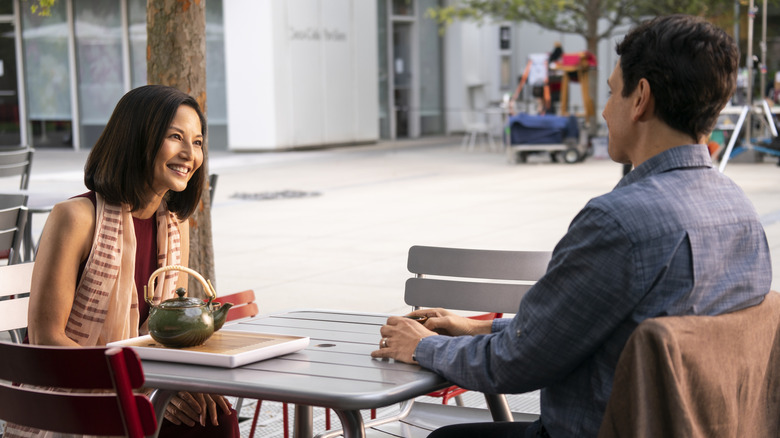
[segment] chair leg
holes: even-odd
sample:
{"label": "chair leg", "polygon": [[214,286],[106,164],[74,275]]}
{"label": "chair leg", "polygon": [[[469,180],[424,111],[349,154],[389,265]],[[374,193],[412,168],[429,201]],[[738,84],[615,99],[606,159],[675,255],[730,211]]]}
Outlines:
{"label": "chair leg", "polygon": [[22,329],[17,329],[9,331],[10,336],[13,343],[21,344],[22,343],[24,339],[22,333]]}
{"label": "chair leg", "polygon": [[[396,415],[366,422],[364,425],[364,429],[370,429],[370,428],[400,420],[407,417],[411,411],[415,400],[411,400],[406,400],[400,404],[400,412]],[[334,438],[343,434],[343,429],[340,429],[332,431],[327,430],[315,436],[315,438]]]}
{"label": "chair leg", "polygon": [[489,131],[485,133],[487,134],[486,135],[488,140],[490,151],[494,151],[496,150],[496,146],[494,142],[493,137]]}
{"label": "chair leg", "polygon": [[283,403],[282,405],[283,415],[283,436],[284,438],[288,438],[289,436],[289,431],[288,433],[289,425],[288,407],[287,403]]}
{"label": "chair leg", "polygon": [[253,418],[250,432],[249,437],[249,438],[253,438],[254,436],[261,407],[262,400],[257,399],[257,404]]}
{"label": "chair leg", "polygon": [[23,252],[23,260],[26,262],[34,261],[35,251],[32,239],[32,213],[28,210],[26,223],[23,237],[23,241],[22,245],[24,249]]}

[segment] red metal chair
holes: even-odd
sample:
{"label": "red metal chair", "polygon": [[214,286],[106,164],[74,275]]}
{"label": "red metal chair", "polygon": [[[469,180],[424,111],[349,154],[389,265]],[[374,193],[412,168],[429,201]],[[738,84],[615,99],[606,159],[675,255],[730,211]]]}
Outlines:
{"label": "red metal chair", "polygon": [[[232,303],[233,305],[228,311],[226,322],[230,322],[240,319],[256,316],[259,312],[254,291],[252,289],[218,297],[214,299],[215,302],[226,303]],[[253,438],[261,407],[262,400],[258,400],[252,422],[249,438]],[[288,418],[285,404],[284,409],[284,415],[285,437],[287,437],[287,430]],[[243,398],[239,398],[236,404],[235,410],[240,414],[241,406],[243,403]]]}
{"label": "red metal chair", "polygon": [[252,289],[215,298],[213,302],[226,303],[232,303],[233,305],[228,311],[226,322],[233,321],[239,319],[256,316],[259,312],[259,308],[255,302],[255,294]]}
{"label": "red metal chair", "polygon": [[[448,404],[449,400],[456,397],[456,402],[459,400],[458,397],[459,396],[468,391],[468,390],[461,388],[456,385],[454,385],[447,388],[427,394],[428,397],[436,398],[441,397],[442,399],[442,404]],[[504,313],[487,313],[471,317],[469,318],[480,320],[492,320],[496,318],[502,318]],[[462,405],[459,401],[457,404]]]}
{"label": "red metal chair", "polygon": [[[458,397],[463,394],[469,391],[453,384],[452,386],[426,394],[426,396],[434,398],[442,398],[442,404],[447,405],[450,399],[455,398],[458,405],[461,405]],[[480,315],[472,316],[469,318],[480,320],[491,320],[503,317],[503,313],[486,313]],[[330,430],[331,423],[330,410],[326,409],[325,414],[325,429]],[[370,419],[376,419],[376,410],[372,409],[370,412]],[[286,407],[285,409],[284,415],[287,416]]]}
{"label": "red metal chair", "polygon": [[[140,359],[130,348],[76,348],[26,345],[22,344],[0,343],[0,418],[9,423],[62,433],[98,435],[117,435],[138,438],[154,434],[157,429],[157,423],[154,407],[146,395],[133,393],[133,389],[141,388],[145,380]],[[111,392],[57,392],[33,388],[27,385],[67,390],[108,390]]]}
{"label": "red metal chair", "polygon": [[[226,322],[255,316],[259,313],[259,309],[255,300],[256,298],[253,289],[244,291],[218,297],[213,301],[223,303],[231,303],[234,305],[229,309]],[[282,403],[283,421],[283,434],[285,438],[289,437],[289,422],[288,403]],[[262,404],[262,400],[257,400],[257,404],[255,410],[249,435],[249,438],[253,438],[254,436]],[[243,401],[241,397],[236,404],[236,411],[240,412]],[[326,413],[326,429],[330,429],[330,422],[329,413]]]}

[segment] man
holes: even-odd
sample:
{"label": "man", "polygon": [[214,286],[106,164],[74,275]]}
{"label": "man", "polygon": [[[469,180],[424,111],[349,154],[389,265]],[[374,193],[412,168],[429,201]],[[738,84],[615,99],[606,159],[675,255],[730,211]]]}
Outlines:
{"label": "man", "polygon": [[383,338],[373,356],[421,364],[463,387],[490,393],[520,393],[541,388],[541,420],[531,425],[516,422],[444,427],[430,436],[507,436],[596,437],[611,390],[615,365],[629,335],[643,319],[660,316],[692,314],[713,315],[758,305],[769,290],[772,276],[769,251],[764,231],[752,204],[733,182],[713,168],[705,142],[720,112],[735,90],[739,53],[731,37],[700,18],[677,15],[657,18],[634,28],[616,48],[620,58],[608,81],[611,94],[603,113],[609,132],[609,155],[614,161],[635,166],[611,192],[591,200],[573,220],[567,233],[557,245],[545,276],[528,292],[514,318],[485,322],[459,317],[439,308],[412,312],[430,317],[424,326],[404,317],[390,317],[381,330]]}

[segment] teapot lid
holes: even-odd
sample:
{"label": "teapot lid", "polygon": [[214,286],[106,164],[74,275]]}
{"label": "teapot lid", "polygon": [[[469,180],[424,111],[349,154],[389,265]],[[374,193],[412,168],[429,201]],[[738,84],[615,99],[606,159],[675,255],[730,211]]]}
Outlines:
{"label": "teapot lid", "polygon": [[186,297],[185,298],[186,290],[180,287],[176,289],[175,293],[179,296],[178,297],[169,299],[163,302],[159,306],[160,308],[171,309],[185,308],[198,307],[204,307],[204,302],[196,298]]}

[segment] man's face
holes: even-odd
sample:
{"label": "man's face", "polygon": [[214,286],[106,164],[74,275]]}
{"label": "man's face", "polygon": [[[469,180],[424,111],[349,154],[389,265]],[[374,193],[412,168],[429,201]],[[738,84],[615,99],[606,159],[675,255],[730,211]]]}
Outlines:
{"label": "man's face", "polygon": [[628,152],[633,145],[632,133],[631,106],[631,96],[627,97],[622,97],[623,87],[623,83],[622,70],[618,61],[607,82],[609,90],[609,97],[605,105],[602,115],[606,122],[608,130],[608,150],[610,158],[615,162],[627,164],[631,163]]}

